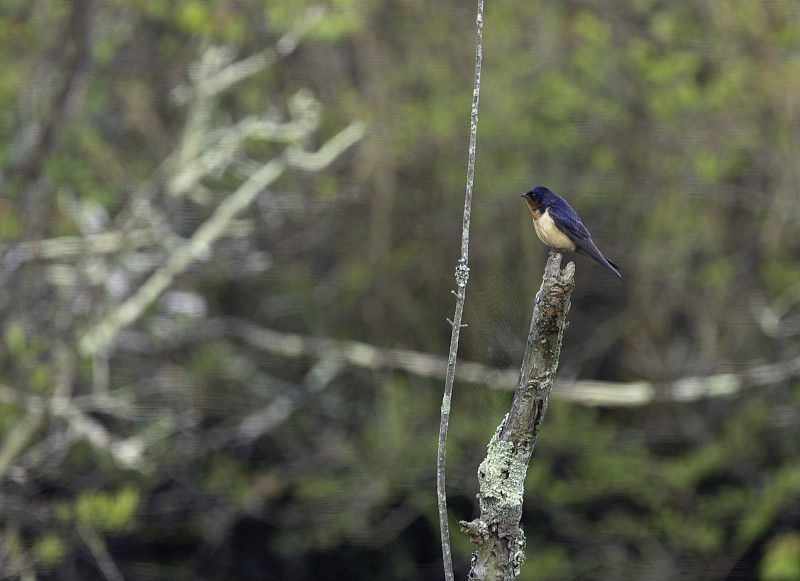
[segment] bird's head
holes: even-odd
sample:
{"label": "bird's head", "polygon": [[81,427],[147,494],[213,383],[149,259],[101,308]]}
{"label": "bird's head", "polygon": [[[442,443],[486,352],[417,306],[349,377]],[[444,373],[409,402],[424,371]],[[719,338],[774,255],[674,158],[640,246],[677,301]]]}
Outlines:
{"label": "bird's head", "polygon": [[556,195],[549,189],[543,186],[536,186],[520,196],[524,197],[532,203],[540,207],[545,209],[552,205],[556,199]]}

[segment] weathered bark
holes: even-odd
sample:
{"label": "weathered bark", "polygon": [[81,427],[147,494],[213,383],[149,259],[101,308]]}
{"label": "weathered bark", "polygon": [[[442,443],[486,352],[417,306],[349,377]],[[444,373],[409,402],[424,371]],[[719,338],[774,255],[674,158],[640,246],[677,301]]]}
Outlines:
{"label": "weathered bark", "polygon": [[469,579],[490,581],[515,579],[524,560],[525,537],[520,524],[526,472],[546,410],[557,367],[571,294],[574,284],[574,264],[569,262],[565,269],[560,269],[562,254],[551,250],[546,267],[542,285],[537,295],[521,372],[511,409],[497,429],[488,446],[487,454],[478,471],[481,516],[471,522],[461,521],[462,528],[479,547],[473,555]]}

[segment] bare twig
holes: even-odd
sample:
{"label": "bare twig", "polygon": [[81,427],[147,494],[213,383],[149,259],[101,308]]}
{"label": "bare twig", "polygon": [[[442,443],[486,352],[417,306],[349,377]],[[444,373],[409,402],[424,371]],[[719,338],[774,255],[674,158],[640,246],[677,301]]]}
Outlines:
{"label": "bare twig", "polygon": [[104,254],[118,252],[123,246],[127,249],[134,248],[152,243],[153,239],[152,233],[146,230],[139,230],[128,233],[128,238],[124,241],[121,232],[106,232],[98,234],[85,236],[67,236],[28,242],[23,242],[7,247],[0,247],[0,253],[4,255],[4,262],[16,265],[22,262],[33,260],[50,260],[80,257],[90,254]]}
{"label": "bare twig", "polygon": [[446,443],[460,331],[469,272],[468,261],[469,234],[476,144],[482,51],[483,11],[483,0],[479,0],[476,21],[476,51],[474,84],[471,115],[466,192],[462,226],[461,256],[455,273],[457,285],[455,313],[451,323],[451,337],[444,393],[440,415],[440,424],[437,454],[437,500],[440,525],[444,572],[446,581],[453,581],[453,570],[450,544],[445,482],[446,452]]}
{"label": "bare twig", "polygon": [[25,416],[14,425],[7,433],[0,448],[0,480],[2,480],[11,467],[18,454],[23,450],[42,423],[44,409],[42,405],[36,405],[36,400],[29,400],[27,403]]}
{"label": "bare twig", "polygon": [[104,577],[109,581],[124,581],[124,578],[108,550],[104,541],[89,523],[78,523],[77,529],[96,561]]}

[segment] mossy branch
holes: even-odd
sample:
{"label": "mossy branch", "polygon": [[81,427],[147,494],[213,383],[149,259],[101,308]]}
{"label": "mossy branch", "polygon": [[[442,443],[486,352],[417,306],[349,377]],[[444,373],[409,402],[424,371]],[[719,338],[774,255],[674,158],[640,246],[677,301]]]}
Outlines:
{"label": "mossy branch", "polygon": [[511,409],[495,432],[488,446],[487,455],[478,470],[479,487],[480,517],[470,522],[461,521],[462,529],[478,547],[473,556],[469,580],[502,580],[511,581],[516,578],[524,558],[525,536],[520,524],[524,491],[524,480],[546,410],[558,363],[570,298],[574,283],[574,264],[570,262],[564,269],[560,268],[562,256],[559,252],[551,251],[546,267],[542,285],[537,295],[521,372]]}

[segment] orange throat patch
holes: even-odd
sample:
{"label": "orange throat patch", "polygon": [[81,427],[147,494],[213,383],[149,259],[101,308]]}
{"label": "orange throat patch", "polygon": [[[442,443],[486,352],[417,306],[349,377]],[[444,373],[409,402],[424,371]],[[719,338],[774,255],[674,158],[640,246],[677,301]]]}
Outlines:
{"label": "orange throat patch", "polygon": [[530,198],[524,198],[533,216],[533,220],[537,220],[543,215],[540,209],[541,205],[533,202]]}

